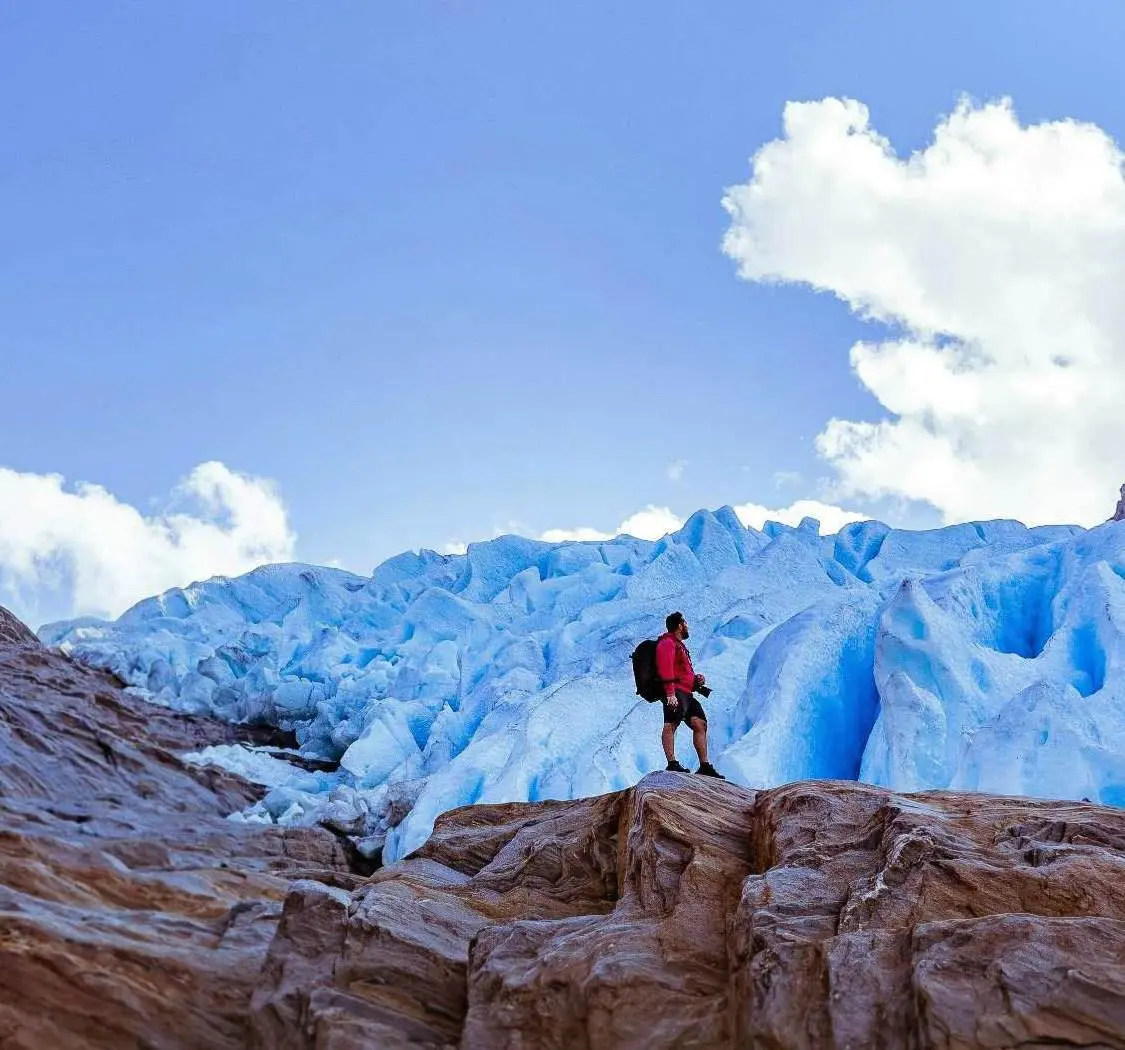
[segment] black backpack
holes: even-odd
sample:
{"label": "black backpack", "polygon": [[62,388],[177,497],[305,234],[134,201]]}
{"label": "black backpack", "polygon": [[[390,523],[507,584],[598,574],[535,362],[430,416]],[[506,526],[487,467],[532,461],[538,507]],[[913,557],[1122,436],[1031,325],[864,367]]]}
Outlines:
{"label": "black backpack", "polygon": [[657,673],[656,662],[657,639],[641,641],[631,656],[637,694],[647,701],[652,702],[663,701],[665,694],[664,684]]}

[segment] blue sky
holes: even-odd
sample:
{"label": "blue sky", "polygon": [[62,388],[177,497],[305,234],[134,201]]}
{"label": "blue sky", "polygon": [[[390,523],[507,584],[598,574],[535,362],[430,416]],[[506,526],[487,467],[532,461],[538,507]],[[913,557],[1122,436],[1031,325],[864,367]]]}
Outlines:
{"label": "blue sky", "polygon": [[[832,474],[813,442],[831,418],[877,421],[888,413],[849,365],[848,347],[872,332],[843,294],[816,294],[788,271],[762,284],[743,280],[720,246],[731,220],[721,205],[725,188],[748,180],[750,155],[780,135],[787,101],[858,98],[901,157],[925,146],[961,96],[1014,99],[1022,126],[1074,117],[1120,140],[1125,129],[1119,50],[1125,10],[1104,0],[899,3],[496,2],[72,4],[40,0],[1,9],[0,340],[6,397],[0,419],[0,468],[97,484],[145,515],[165,512],[173,486],[205,462],[276,482],[301,559],[367,569],[401,549],[489,537],[498,529],[612,528],[650,503],[683,515],[698,507],[751,502],[773,507],[824,494]],[[853,491],[842,500],[862,512],[888,508],[887,494]],[[919,501],[899,505],[908,525],[936,522],[944,515]]]}

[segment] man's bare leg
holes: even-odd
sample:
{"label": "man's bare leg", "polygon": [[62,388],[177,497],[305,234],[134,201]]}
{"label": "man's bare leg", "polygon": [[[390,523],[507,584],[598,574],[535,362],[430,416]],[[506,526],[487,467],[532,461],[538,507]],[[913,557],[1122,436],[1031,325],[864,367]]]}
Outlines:
{"label": "man's bare leg", "polygon": [[699,717],[693,717],[690,721],[690,726],[692,731],[694,748],[699,758],[701,765],[708,765],[707,722]]}
{"label": "man's bare leg", "polygon": [[667,761],[671,762],[675,760],[674,743],[674,738],[676,727],[671,724],[665,723],[663,727],[661,738],[663,748]]}

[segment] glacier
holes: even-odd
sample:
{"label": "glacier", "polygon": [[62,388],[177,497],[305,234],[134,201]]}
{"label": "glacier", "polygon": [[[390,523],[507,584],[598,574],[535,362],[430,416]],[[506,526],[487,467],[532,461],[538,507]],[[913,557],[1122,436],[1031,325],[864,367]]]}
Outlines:
{"label": "glacier", "polygon": [[325,824],[353,838],[362,852],[396,860],[424,842],[439,813],[468,803],[576,798],[625,788],[662,765],[660,708],[635,696],[628,657],[639,640],[661,633],[666,612],[680,608],[692,622],[692,654],[714,692],[707,702],[713,760],[731,780],[752,788],[811,778],[859,779],[898,790],[950,788],[1125,804],[1125,525],[1028,527],[1006,519],[913,532],[866,520],[823,537],[815,520],[749,529],[728,507],[695,513],[680,530],[656,542],[622,536],[608,541],[548,543],[510,535],[471,545],[463,556],[411,551],[384,562],[369,576],[302,564],[268,565],[235,579],[217,578],[148,598],[112,622],[88,618],[43,626],[40,640],[117,675],[149,701],[186,712],[277,726],[295,733],[301,754],[327,763],[326,771],[285,770],[285,763],[216,753],[190,756],[255,774],[271,788],[262,802],[233,819]]}

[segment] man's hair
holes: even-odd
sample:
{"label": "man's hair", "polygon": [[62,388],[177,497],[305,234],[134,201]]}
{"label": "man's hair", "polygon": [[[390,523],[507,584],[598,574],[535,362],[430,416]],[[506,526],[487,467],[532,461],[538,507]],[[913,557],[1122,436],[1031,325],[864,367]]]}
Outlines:
{"label": "man's hair", "polygon": [[669,633],[674,632],[684,620],[682,612],[677,611],[669,614],[666,618],[666,628]]}

